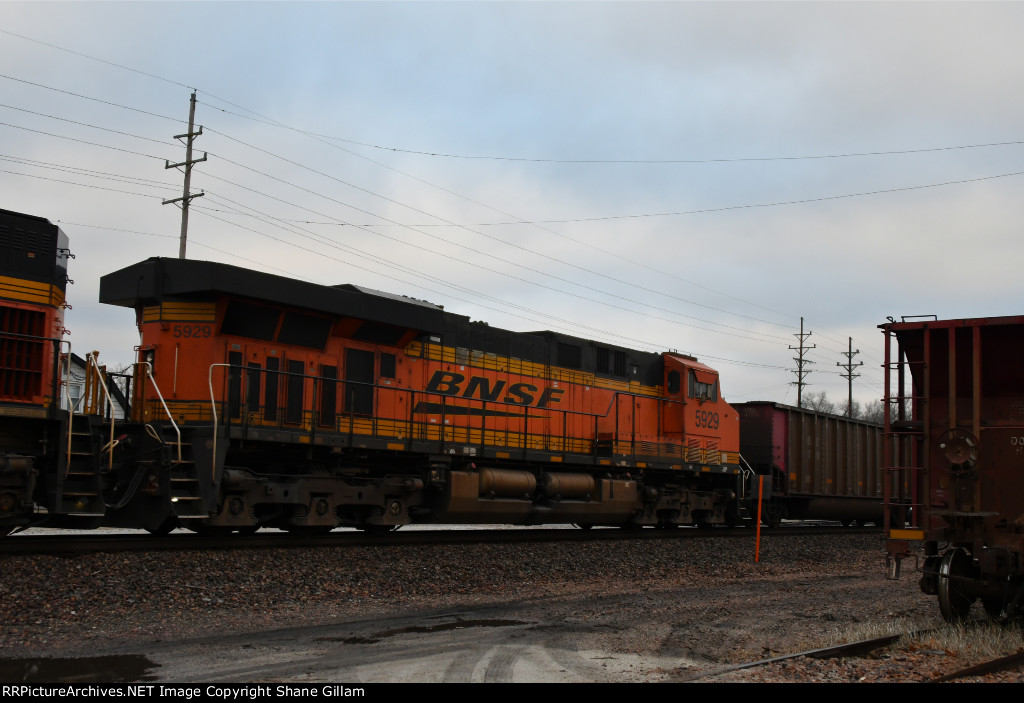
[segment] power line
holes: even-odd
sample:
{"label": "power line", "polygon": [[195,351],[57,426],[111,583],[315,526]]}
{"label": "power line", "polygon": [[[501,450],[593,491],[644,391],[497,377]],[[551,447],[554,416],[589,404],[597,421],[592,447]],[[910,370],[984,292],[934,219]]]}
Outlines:
{"label": "power line", "polygon": [[797,369],[792,372],[796,374],[797,380],[793,384],[797,386],[797,406],[802,408],[802,391],[805,384],[805,376],[810,373],[810,369],[805,370],[805,366],[814,362],[806,359],[805,355],[807,350],[815,348],[815,344],[808,347],[805,344],[806,339],[811,336],[812,332],[804,332],[804,319],[802,316],[799,323],[801,323],[800,332],[793,335],[799,339],[799,345],[796,347],[790,345],[789,350],[798,350],[798,356],[793,358],[797,363]]}

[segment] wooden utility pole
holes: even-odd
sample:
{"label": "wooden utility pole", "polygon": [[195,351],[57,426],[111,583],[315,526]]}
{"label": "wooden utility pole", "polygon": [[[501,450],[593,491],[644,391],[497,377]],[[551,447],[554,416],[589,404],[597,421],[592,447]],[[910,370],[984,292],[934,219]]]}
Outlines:
{"label": "wooden utility pole", "polygon": [[848,399],[847,416],[853,418],[852,380],[861,374],[853,374],[853,369],[863,365],[863,362],[852,363],[854,355],[859,354],[859,350],[852,350],[852,336],[848,340],[848,351],[841,353],[848,358],[845,364],[837,362],[837,365],[845,369],[847,373],[839,375],[848,380]]}
{"label": "wooden utility pole", "polygon": [[789,350],[798,350],[798,357],[793,357],[797,364],[797,369],[793,372],[797,375],[797,380],[793,384],[797,385],[798,392],[797,403],[797,407],[802,407],[802,389],[805,384],[804,379],[811,369],[805,369],[805,365],[815,363],[805,358],[805,353],[811,349],[816,348],[816,345],[805,346],[805,341],[807,337],[811,336],[812,332],[804,332],[804,319],[802,316],[800,322],[801,322],[800,333],[793,335],[798,337],[799,343],[798,347],[790,346]]}
{"label": "wooden utility pole", "polygon": [[165,169],[184,167],[184,188],[182,197],[163,201],[164,205],[181,201],[182,216],[179,249],[179,259],[186,259],[186,243],[187,237],[189,204],[192,198],[204,196],[204,192],[193,194],[189,193],[192,165],[207,160],[207,153],[200,159],[192,160],[192,147],[194,139],[202,134],[202,126],[200,126],[198,132],[194,132],[194,120],[196,101],[196,91],[192,92],[190,103],[190,113],[187,133],[182,135],[175,135],[175,139],[186,139],[186,158],[184,162],[172,164],[165,160]]}

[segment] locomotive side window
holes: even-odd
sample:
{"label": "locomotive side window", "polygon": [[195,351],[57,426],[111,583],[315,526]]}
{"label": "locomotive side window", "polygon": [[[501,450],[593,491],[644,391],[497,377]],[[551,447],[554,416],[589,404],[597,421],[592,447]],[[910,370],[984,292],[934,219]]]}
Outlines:
{"label": "locomotive side window", "polygon": [[320,424],[326,426],[333,426],[335,423],[337,403],[336,404],[337,386],[337,367],[333,366],[321,365],[320,372],[322,379],[321,383],[320,410]]}
{"label": "locomotive side window", "polygon": [[287,360],[287,367],[288,374],[286,384],[287,394],[285,412],[285,421],[291,423],[300,423],[302,419],[303,404],[304,374],[305,365],[302,360]]}
{"label": "locomotive side window", "polygon": [[698,376],[696,371],[692,370],[689,373],[689,384],[688,393],[689,397],[702,399],[710,401],[717,401],[717,379],[709,374],[702,374],[703,381]]}
{"label": "locomotive side window", "polygon": [[386,353],[381,353],[380,358],[380,369],[379,373],[380,377],[392,379],[396,378],[396,357],[394,354]]}
{"label": "locomotive side window", "polygon": [[669,372],[668,377],[667,390],[669,394],[678,394],[681,388],[680,375],[678,371],[674,370]]}

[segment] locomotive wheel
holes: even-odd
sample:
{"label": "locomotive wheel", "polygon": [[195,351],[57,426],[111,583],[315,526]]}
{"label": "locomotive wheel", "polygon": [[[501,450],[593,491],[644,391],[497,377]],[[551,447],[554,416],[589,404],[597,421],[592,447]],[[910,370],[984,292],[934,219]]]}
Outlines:
{"label": "locomotive wheel", "polygon": [[943,556],[939,567],[938,584],[938,595],[940,610],[943,618],[948,622],[954,623],[966,619],[974,599],[967,595],[964,591],[965,584],[971,579],[971,559],[963,548],[956,548],[949,551]]}

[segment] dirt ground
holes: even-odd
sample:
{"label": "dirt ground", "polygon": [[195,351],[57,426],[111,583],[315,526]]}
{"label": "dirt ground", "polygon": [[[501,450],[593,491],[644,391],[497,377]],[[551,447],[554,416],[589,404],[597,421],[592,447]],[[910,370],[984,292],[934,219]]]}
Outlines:
{"label": "dirt ground", "polygon": [[[76,582],[73,617],[61,608],[25,613],[3,628],[5,660],[0,662],[2,680],[55,681],[57,676],[87,676],[89,680],[217,683],[544,682],[673,682],[704,679],[735,664],[811,649],[897,628],[939,623],[935,600],[919,592],[912,572],[897,581],[887,581],[878,537],[853,536],[776,544],[755,564],[748,543],[711,540],[656,546],[621,543],[594,547],[592,555],[543,545],[503,547],[499,559],[482,556],[480,548],[458,547],[413,558],[407,550],[373,552],[377,579],[361,572],[354,554],[338,555],[338,564],[310,556],[261,554],[262,586],[245,591],[219,566],[191,557],[187,588],[154,589],[151,597],[130,588],[135,604],[124,604],[123,582],[112,578],[92,591],[87,580]],[[36,572],[55,579],[70,565],[53,562]],[[147,562],[145,584],[172,577]],[[140,564],[136,557],[121,556],[114,561],[137,575]],[[110,563],[77,558],[77,571],[103,568]],[[293,560],[304,558],[308,567],[299,579]],[[362,583],[357,596],[340,582]],[[322,587],[332,573],[334,590]]]}

